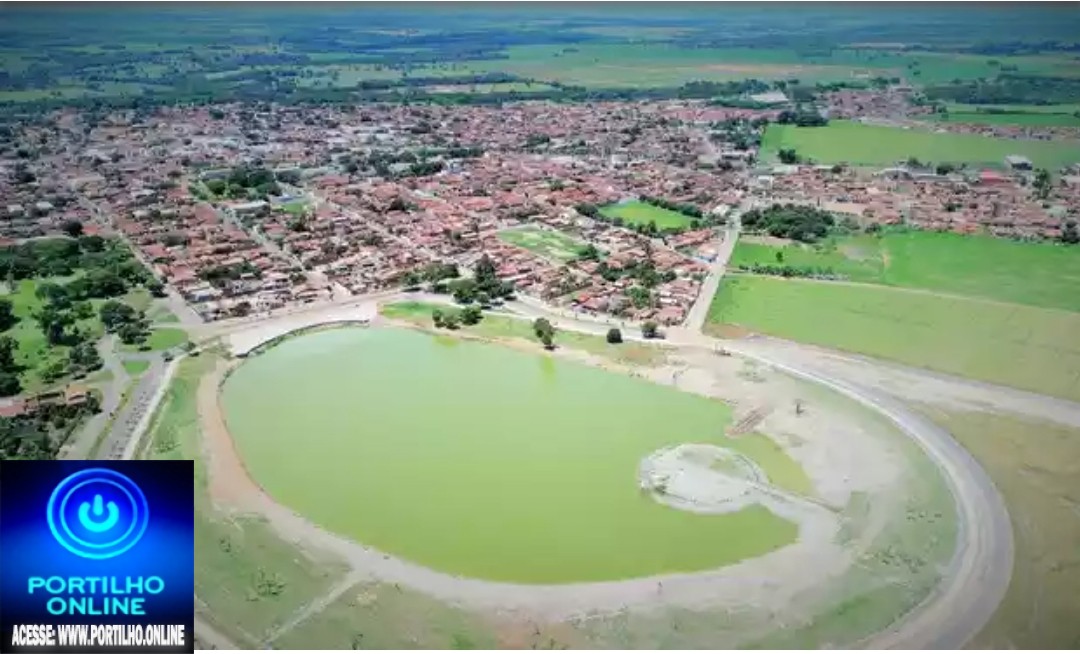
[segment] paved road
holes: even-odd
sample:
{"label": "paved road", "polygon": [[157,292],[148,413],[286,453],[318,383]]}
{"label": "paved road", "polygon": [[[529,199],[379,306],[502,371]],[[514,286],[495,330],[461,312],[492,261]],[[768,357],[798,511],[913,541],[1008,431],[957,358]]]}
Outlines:
{"label": "paved road", "polygon": [[158,355],[151,359],[150,366],[139,379],[128,400],[117,415],[98,452],[98,459],[119,460],[125,458],[125,453],[129,448],[129,443],[144,415],[153,410],[152,404],[163,382],[165,367],[162,356]]}
{"label": "paved road", "polygon": [[111,371],[113,379],[102,387],[101,411],[90,417],[68,441],[59,455],[60,459],[73,460],[80,460],[88,458],[98,437],[105,427],[110,415],[117,411],[123,394],[123,389],[127,387],[129,377],[120,359],[115,350],[117,338],[113,335],[106,335],[98,341],[97,348],[102,358],[105,370]]}
{"label": "paved road", "polygon": [[710,306],[722,279],[727,269],[728,262],[732,254],[740,232],[740,224],[738,214],[733,212],[731,227],[725,231],[723,240],[719,251],[702,286],[697,298],[688,313],[683,325],[688,330],[700,332],[704,327]]}

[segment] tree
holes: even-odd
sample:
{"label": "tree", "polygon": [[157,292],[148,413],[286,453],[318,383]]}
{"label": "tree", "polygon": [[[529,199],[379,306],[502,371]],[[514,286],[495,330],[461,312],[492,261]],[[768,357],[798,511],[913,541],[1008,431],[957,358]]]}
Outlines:
{"label": "tree", "polygon": [[549,350],[554,348],[555,327],[545,318],[537,318],[533,324],[534,332],[545,348]]}
{"label": "tree", "polygon": [[433,324],[437,328],[442,328],[444,324],[444,312],[440,309],[434,309],[432,313]]}
{"label": "tree", "polygon": [[623,342],[621,331],[617,328],[612,328],[608,330],[606,337],[606,341],[610,344],[619,344]]}
{"label": "tree", "polygon": [[18,344],[16,340],[9,336],[0,336],[0,371],[9,372],[18,372],[18,365],[15,359],[15,354],[18,349]]}
{"label": "tree", "polygon": [[1080,243],[1080,230],[1078,230],[1077,223],[1075,220],[1067,220],[1063,229],[1061,237],[1062,242],[1069,244],[1076,244]]}
{"label": "tree", "polygon": [[80,368],[86,371],[93,371],[99,369],[103,366],[103,362],[98,351],[96,345],[92,342],[88,341],[77,345],[70,350],[68,355],[69,359],[69,364],[71,368]]}
{"label": "tree", "polygon": [[455,280],[449,284],[449,288],[456,302],[460,304],[469,304],[473,302],[477,294],[477,289],[479,285],[476,279],[459,279]]}
{"label": "tree", "polygon": [[799,161],[799,157],[795,149],[791,148],[785,149],[783,148],[778,150],[778,156],[780,161],[785,164],[797,164]]}
{"label": "tree", "polygon": [[582,261],[597,260],[600,258],[600,253],[596,246],[590,243],[582,247],[578,255],[577,259]]}
{"label": "tree", "polygon": [[18,317],[14,314],[12,301],[6,298],[0,298],[0,331],[5,331],[18,323]]}
{"label": "tree", "polygon": [[83,226],[81,222],[77,220],[67,220],[62,224],[61,229],[72,238],[79,238],[83,233]]}
{"label": "tree", "polygon": [[56,345],[64,343],[68,336],[66,329],[75,323],[75,317],[71,312],[58,309],[54,306],[47,304],[39,310],[35,317],[49,344]]}
{"label": "tree", "polygon": [[121,341],[127,345],[141,345],[145,342],[149,335],[148,327],[141,321],[130,322],[125,323],[117,329],[117,333]]}
{"label": "tree", "polygon": [[468,306],[463,309],[460,316],[462,324],[467,325],[474,325],[478,323],[482,320],[483,316],[481,309],[476,306]]}
{"label": "tree", "polygon": [[145,283],[145,288],[150,292],[153,297],[160,298],[167,296],[165,286],[159,279],[151,279]]}
{"label": "tree", "polygon": [[0,396],[5,397],[16,395],[21,391],[21,383],[17,374],[6,371],[0,371]]}
{"label": "tree", "polygon": [[659,337],[659,332],[657,323],[653,321],[646,321],[642,326],[642,334],[645,339],[655,339]]}
{"label": "tree", "polygon": [[101,307],[99,311],[99,317],[106,330],[110,332],[115,332],[122,326],[138,319],[138,312],[131,306],[116,300],[107,300]]}
{"label": "tree", "polygon": [[784,259],[784,255],[783,251],[778,250],[775,254],[775,258],[778,263],[783,263]]}
{"label": "tree", "polygon": [[1049,171],[1045,169],[1038,169],[1035,174],[1033,183],[1037,196],[1041,199],[1046,199],[1049,195],[1052,188],[1052,180]]}

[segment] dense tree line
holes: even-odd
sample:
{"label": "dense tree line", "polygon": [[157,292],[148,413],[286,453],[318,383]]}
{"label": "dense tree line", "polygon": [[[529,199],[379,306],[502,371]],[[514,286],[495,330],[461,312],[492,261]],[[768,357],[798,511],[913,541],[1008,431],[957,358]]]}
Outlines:
{"label": "dense tree line", "polygon": [[835,219],[831,213],[813,207],[790,204],[775,204],[763,209],[753,209],[741,215],[742,224],[747,230],[765,232],[774,237],[791,239],[808,243],[812,243],[826,236],[835,224]]}
{"label": "dense tree line", "polygon": [[741,264],[737,267],[740,271],[763,275],[776,276],[788,278],[795,277],[822,279],[841,279],[831,267],[804,266],[796,266],[781,264],[776,265],[755,263],[749,265]]}
{"label": "dense tree line", "polygon": [[73,429],[79,425],[83,417],[98,412],[99,406],[96,396],[91,395],[86,404],[78,407],[70,407],[63,404],[41,406],[34,414],[10,418],[0,417],[0,460],[53,460]]}
{"label": "dense tree line", "polygon": [[1014,104],[1047,105],[1080,102],[1080,79],[1065,77],[1053,77],[1013,74],[1003,74],[992,80],[954,81],[949,84],[927,86],[925,93],[928,100],[966,104]]}

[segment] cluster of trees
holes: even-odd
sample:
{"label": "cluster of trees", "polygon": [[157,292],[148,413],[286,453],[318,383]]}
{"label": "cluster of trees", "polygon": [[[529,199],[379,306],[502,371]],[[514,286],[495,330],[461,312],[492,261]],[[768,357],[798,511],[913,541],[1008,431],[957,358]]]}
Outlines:
{"label": "cluster of trees", "polygon": [[743,214],[742,223],[747,230],[764,232],[775,237],[786,238],[808,243],[813,243],[827,235],[836,222],[834,216],[828,212],[813,207],[790,204],[774,204],[764,209],[753,209]]}
{"label": "cluster of trees", "polygon": [[737,267],[740,271],[763,275],[785,277],[785,278],[798,277],[833,280],[842,278],[829,267],[820,267],[814,266],[802,267],[783,264],[779,265],[765,264],[741,264]]}
{"label": "cluster of trees", "polygon": [[929,100],[965,104],[1017,104],[1040,105],[1065,104],[1080,102],[1080,79],[1067,77],[1055,77],[1015,74],[1009,73],[998,75],[994,80],[975,80],[967,81],[953,80],[953,83],[928,86],[925,90],[925,95]]}
{"label": "cluster of trees", "polygon": [[483,314],[481,308],[477,306],[467,306],[459,311],[448,309],[434,309],[432,313],[433,324],[437,328],[443,328],[451,330],[455,330],[461,325],[471,326],[479,323],[483,318]]}
{"label": "cluster of trees", "polygon": [[264,199],[281,194],[281,189],[272,170],[260,166],[242,165],[232,169],[228,177],[224,179],[209,180],[205,184],[208,190],[216,196],[237,199],[244,199],[253,198]]}
{"label": "cluster of trees", "polygon": [[0,337],[0,396],[6,397],[18,394],[21,390],[20,374],[23,368],[18,363],[15,358],[18,347],[17,341],[10,336],[4,335]]}
{"label": "cluster of trees", "polygon": [[0,460],[50,460],[55,458],[61,446],[70,434],[80,423],[83,416],[95,413],[100,410],[99,403],[96,396],[91,395],[84,406],[70,407],[64,404],[42,406],[35,413],[11,418],[0,417]]}
{"label": "cluster of trees", "polygon": [[778,157],[782,164],[796,164],[800,163],[801,159],[797,152],[794,148],[780,148],[778,151]]}
{"label": "cluster of trees", "polygon": [[19,280],[40,277],[57,277],[70,276],[79,271],[85,271],[86,275],[72,282],[72,290],[80,297],[105,297],[110,294],[109,288],[129,287],[133,285],[144,284],[152,291],[156,289],[162,291],[145,268],[135,260],[130,251],[116,241],[96,236],[82,236],[76,239],[58,238],[29,241],[18,245],[0,248],[0,277],[10,280]]}
{"label": "cluster of trees", "polygon": [[826,126],[829,120],[816,111],[801,109],[795,110],[786,110],[779,113],[776,119],[777,124],[792,124],[802,127],[809,127]]}
{"label": "cluster of trees", "polygon": [[249,261],[245,261],[233,264],[223,264],[207,268],[199,272],[199,276],[217,288],[221,288],[228,286],[229,282],[238,280],[245,275],[261,276],[261,270]]}
{"label": "cluster of trees", "polygon": [[701,208],[691,203],[678,203],[662,198],[650,196],[641,196],[640,200],[645,203],[689,216],[693,218],[702,219],[704,214]]}
{"label": "cluster of trees", "polygon": [[513,285],[500,279],[497,274],[494,263],[488,255],[484,254],[478,261],[474,269],[474,277],[457,279],[447,284],[447,289],[453,296],[456,302],[466,305],[476,303],[483,307],[489,307],[493,301],[505,299],[512,299],[514,292]]}
{"label": "cluster of trees", "polygon": [[135,345],[144,343],[150,333],[150,322],[143,311],[139,311],[126,303],[114,300],[109,300],[102,305],[99,311],[99,317],[107,332],[117,334],[122,342],[129,345]]}
{"label": "cluster of trees", "polygon": [[1076,220],[1067,220],[1064,224],[1061,236],[1061,241],[1066,244],[1073,245],[1080,244],[1080,229],[1078,229],[1078,224]]}

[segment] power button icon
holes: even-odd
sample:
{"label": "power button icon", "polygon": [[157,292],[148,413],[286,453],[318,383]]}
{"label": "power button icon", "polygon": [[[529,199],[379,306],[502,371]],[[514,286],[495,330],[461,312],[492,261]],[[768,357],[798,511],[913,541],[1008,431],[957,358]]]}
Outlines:
{"label": "power button icon", "polygon": [[47,509],[47,518],[51,533],[58,543],[72,553],[84,558],[103,559],[115,557],[133,547],[142,537],[148,524],[149,510],[144,493],[130,478],[111,469],[94,468],[80,471],[68,476],[57,485],[50,497]]}

